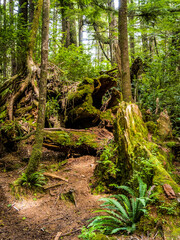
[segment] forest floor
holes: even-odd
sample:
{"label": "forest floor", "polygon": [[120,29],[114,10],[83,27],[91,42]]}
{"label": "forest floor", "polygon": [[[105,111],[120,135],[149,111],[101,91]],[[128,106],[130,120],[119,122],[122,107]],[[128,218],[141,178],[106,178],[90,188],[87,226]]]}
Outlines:
{"label": "forest floor", "polygon": [[[87,155],[75,158],[69,158],[65,164],[59,168],[58,161],[43,161],[41,164],[41,168],[46,168],[47,172],[63,178],[65,181],[53,178],[49,178],[47,185],[49,187],[55,184],[60,184],[59,186],[53,187],[46,190],[42,193],[27,192],[17,200],[11,192],[10,184],[24,171],[26,164],[15,170],[3,172],[3,168],[0,168],[0,240],[56,240],[60,239],[67,240],[77,240],[83,226],[87,226],[88,222],[87,221],[95,215],[94,210],[96,210],[100,204],[99,199],[105,195],[92,195],[90,185],[98,158]],[[118,240],[128,239],[129,240],[134,239],[138,240],[143,239],[152,239],[144,236],[137,236],[118,236]],[[9,154],[3,157],[14,162],[12,164],[19,164],[19,159],[17,154]],[[75,202],[61,199],[62,194],[71,192]],[[159,238],[153,238],[157,240]]]}
{"label": "forest floor", "polygon": [[[34,194],[29,192],[22,196],[18,200],[11,194],[10,185],[20,174],[23,169],[6,172],[1,172],[0,177],[0,239],[3,240],[36,240],[56,239],[54,238],[59,235],[59,239],[67,239],[76,240],[81,231],[82,226],[87,225],[87,220],[94,216],[93,212],[98,206],[100,204],[98,200],[101,196],[92,194],[89,185],[95,166],[96,158],[92,156],[85,156],[77,158],[70,158],[64,167],[52,174],[54,174],[68,180],[68,182],[59,180],[57,179],[49,178],[48,185],[53,185],[59,183],[62,185],[47,190],[43,193],[38,193]],[[74,198],[74,203],[72,202],[60,199],[61,194],[69,192],[70,191]],[[42,162],[47,168],[48,164],[54,167],[58,163]],[[17,158],[15,155],[14,157],[15,161]]]}

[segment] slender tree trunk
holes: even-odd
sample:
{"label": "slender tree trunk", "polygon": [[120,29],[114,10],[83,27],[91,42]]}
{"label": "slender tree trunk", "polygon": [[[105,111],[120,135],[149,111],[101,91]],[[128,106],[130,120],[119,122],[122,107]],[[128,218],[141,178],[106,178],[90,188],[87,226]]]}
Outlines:
{"label": "slender tree trunk", "polygon": [[76,25],[76,21],[73,19],[69,19],[68,14],[68,9],[71,9],[71,13],[74,7],[72,3],[67,3],[66,1],[62,0],[61,3],[61,7],[62,25],[62,31],[63,33],[62,42],[65,47],[71,46],[69,45],[74,44],[77,46],[77,40]]}
{"label": "slender tree trunk", "polygon": [[57,23],[57,7],[55,3],[53,10],[53,38],[52,36],[53,40],[53,44],[52,42],[53,46],[53,51],[56,55],[57,45],[57,39],[56,41],[57,35],[57,28],[58,30]]}
{"label": "slender tree trunk", "polygon": [[129,60],[128,47],[128,43],[127,24],[127,0],[119,0],[119,45],[121,53],[121,58],[122,74],[121,79],[122,77],[122,88],[123,100],[128,102],[132,100],[131,86],[130,73]]}
{"label": "slender tree trunk", "polygon": [[43,134],[43,130],[45,122],[45,116],[46,102],[47,82],[47,74],[48,54],[48,50],[49,30],[49,16],[50,4],[50,0],[44,0],[43,3],[43,18],[42,33],[42,37],[41,58],[41,76],[39,92],[39,104],[38,115],[36,132],[35,139],[35,145],[34,143],[32,154],[30,158],[28,166],[26,170],[27,177],[28,176],[29,176],[36,171],[37,171],[42,154]]}
{"label": "slender tree trunk", "polygon": [[[116,30],[116,19],[114,13],[111,12],[110,14],[109,27],[109,34],[110,44],[109,42],[110,50],[110,57],[112,66],[114,65],[116,61],[115,50],[115,45],[116,45],[118,41],[116,35],[115,36]],[[114,1],[115,0],[109,0],[108,5],[108,6],[113,8],[113,9],[115,8]]]}
{"label": "slender tree trunk", "polygon": [[32,23],[33,21],[34,16],[35,4],[35,0],[29,0],[29,23]]}
{"label": "slender tree trunk", "polygon": [[[132,62],[133,62],[135,54],[135,43],[134,30],[130,32],[129,36],[130,46],[130,50],[131,58]],[[133,21],[134,17],[134,16],[133,12],[132,12],[129,17],[130,22]],[[131,3],[133,3],[133,0],[131,0]],[[133,27],[134,27],[134,25],[130,25]]]}
{"label": "slender tree trunk", "polygon": [[154,53],[154,45],[153,36],[150,36],[149,39],[149,47],[150,57],[150,61],[154,60],[153,59]]}
{"label": "slender tree trunk", "polygon": [[34,14],[34,16],[31,28],[31,32],[29,41],[28,52],[27,60],[28,64],[34,64],[33,61],[33,53],[35,45],[37,33],[38,32],[39,22],[40,17],[43,3],[43,0],[38,0],[36,8]]}
{"label": "slender tree trunk", "polygon": [[5,38],[3,49],[4,49],[3,54],[3,76],[5,80],[7,76],[7,47],[6,36],[7,32],[6,27],[7,29],[6,20],[6,0],[4,0],[4,6],[3,4],[4,14],[4,20],[3,24],[4,30]]}
{"label": "slender tree trunk", "polygon": [[[70,19],[72,18],[70,18],[69,22],[70,26],[70,44],[75,44],[73,45],[77,46],[77,35],[76,26],[76,22],[75,18]],[[71,12],[74,8],[74,6],[72,2],[71,1],[69,8],[70,6]]]}
{"label": "slender tree trunk", "polygon": [[[13,76],[15,75],[17,70],[16,68],[16,64],[15,49],[15,41],[13,37],[11,44],[11,75]],[[10,0],[9,3],[10,20],[10,24],[12,28],[12,32],[14,32],[14,1],[12,0]]]}
{"label": "slender tree trunk", "polygon": [[27,26],[28,14],[27,9],[28,4],[27,0],[19,0],[19,4],[18,19],[18,33],[17,50],[17,71],[19,72],[25,69],[26,69],[27,49],[28,44],[26,43],[28,42],[27,35],[28,31]]}
{"label": "slender tree trunk", "polygon": [[79,46],[81,46],[83,41],[83,16],[80,16],[78,22],[78,27],[79,41]]}

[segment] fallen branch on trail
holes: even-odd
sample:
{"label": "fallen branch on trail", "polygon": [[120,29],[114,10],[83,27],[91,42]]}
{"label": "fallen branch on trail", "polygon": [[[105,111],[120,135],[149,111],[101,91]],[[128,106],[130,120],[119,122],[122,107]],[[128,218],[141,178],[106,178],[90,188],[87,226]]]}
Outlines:
{"label": "fallen branch on trail", "polygon": [[81,230],[83,228],[79,228],[73,231],[68,232],[64,234],[61,233],[63,232],[58,232],[54,240],[59,240],[60,237],[62,237],[70,235],[75,233]]}
{"label": "fallen branch on trail", "polygon": [[68,182],[68,180],[62,177],[58,176],[57,175],[45,172],[46,173],[43,173],[44,176],[53,178],[58,179],[63,181]]}
{"label": "fallen branch on trail", "polygon": [[44,186],[43,189],[45,190],[49,190],[47,189],[53,188],[59,186],[63,185],[61,184],[63,183],[58,183],[48,186]]}

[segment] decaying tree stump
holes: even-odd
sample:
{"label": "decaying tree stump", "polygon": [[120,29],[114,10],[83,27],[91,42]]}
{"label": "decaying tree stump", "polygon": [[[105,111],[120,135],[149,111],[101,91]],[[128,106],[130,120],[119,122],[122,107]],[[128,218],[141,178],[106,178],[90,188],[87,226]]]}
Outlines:
{"label": "decaying tree stump", "polygon": [[122,182],[130,180],[134,176],[138,174],[150,185],[156,185],[159,193],[163,193],[162,185],[166,184],[170,185],[176,194],[180,192],[180,188],[178,184],[173,180],[169,173],[172,169],[171,163],[168,161],[169,157],[166,151],[165,151],[155,143],[148,141],[148,131],[146,126],[142,119],[141,113],[136,104],[130,104],[122,102],[119,108],[117,113],[117,117],[115,125],[115,138],[117,142],[119,152],[118,163],[121,168],[122,178]]}

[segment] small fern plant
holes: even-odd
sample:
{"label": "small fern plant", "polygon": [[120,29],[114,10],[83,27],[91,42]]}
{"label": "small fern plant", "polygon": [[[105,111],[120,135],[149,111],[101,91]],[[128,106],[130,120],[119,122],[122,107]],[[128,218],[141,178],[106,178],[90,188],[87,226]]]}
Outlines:
{"label": "small fern plant", "polygon": [[31,189],[34,187],[38,187],[41,188],[45,183],[46,185],[46,180],[43,174],[41,173],[43,172],[36,172],[32,173],[29,177],[26,173],[22,173],[22,174],[14,183],[15,186],[19,186],[24,187]]}
{"label": "small fern plant", "polygon": [[137,198],[134,191],[130,187],[124,186],[119,186],[116,188],[125,190],[131,197],[125,196],[127,195],[121,194],[113,195],[108,198],[101,198],[100,201],[105,201],[101,205],[102,209],[95,212],[103,212],[109,215],[105,215],[97,216],[90,220],[91,222],[88,226],[89,228],[94,227],[92,228],[106,234],[114,234],[123,231],[127,232],[128,234],[133,233],[136,229],[136,224],[140,219],[143,214],[147,213],[146,207],[149,199],[146,195],[147,195],[147,185],[143,182],[141,178],[138,178],[139,186],[139,195]]}

